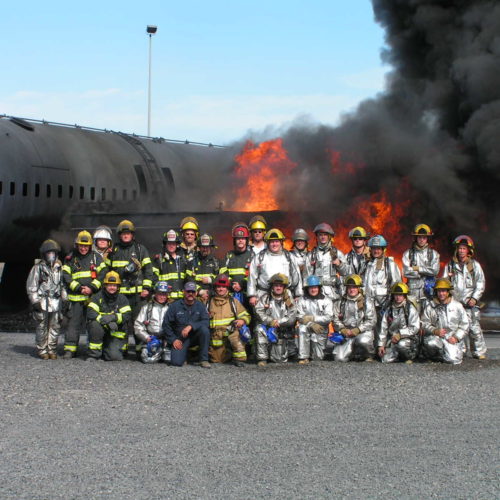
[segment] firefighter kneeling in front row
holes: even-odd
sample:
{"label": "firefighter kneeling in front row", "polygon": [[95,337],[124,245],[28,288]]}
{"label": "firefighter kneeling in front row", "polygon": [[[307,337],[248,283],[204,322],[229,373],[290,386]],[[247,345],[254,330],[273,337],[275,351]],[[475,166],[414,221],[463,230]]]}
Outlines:
{"label": "firefighter kneeling in front row", "polygon": [[337,333],[336,337],[340,335],[341,340],[335,342],[334,355],[335,361],[346,362],[355,359],[363,359],[367,361],[373,361],[374,351],[373,340],[374,342],[374,330],[376,323],[376,315],[375,308],[372,298],[364,296],[361,289],[363,284],[360,276],[355,274],[345,277],[344,284],[346,291],[342,298],[334,303],[334,326]]}
{"label": "firefighter kneeling in front row", "polygon": [[453,287],[448,279],[442,278],[437,280],[434,290],[435,298],[427,303],[422,316],[422,325],[424,330],[423,353],[431,360],[441,361],[455,365],[462,363],[464,352],[464,339],[469,328],[469,320],[463,305],[451,296],[451,291]]}
{"label": "firefighter kneeling in front row", "polygon": [[[247,357],[244,343],[241,338],[248,341],[250,338],[248,327],[250,323],[250,315],[237,299],[229,295],[229,291],[231,284],[227,275],[219,275],[214,282],[215,295],[210,298],[207,305],[208,311],[210,318],[210,331],[211,335],[209,351],[210,360],[214,363],[223,363],[228,361],[232,358],[233,364],[238,367],[244,367]],[[247,327],[244,332],[241,330]]]}
{"label": "firefighter kneeling in front row", "polygon": [[289,344],[294,344],[295,340],[294,326],[297,314],[296,307],[292,295],[287,288],[289,284],[289,278],[281,273],[276,273],[269,280],[269,291],[261,296],[256,306],[257,320],[258,324],[255,330],[256,340],[256,353],[259,367],[266,366],[268,358],[277,363],[287,362],[290,350]]}
{"label": "firefighter kneeling in front row", "polygon": [[154,294],[152,299],[142,306],[134,323],[134,332],[136,337],[140,340],[143,345],[141,352],[141,361],[145,363],[155,363],[160,361],[162,357],[166,361],[170,361],[169,356],[171,350],[162,348],[161,331],[164,318],[169,306],[168,302],[169,294],[171,287],[166,281],[158,281],[154,287]]}
{"label": "firefighter kneeling in front row", "polygon": [[305,292],[304,296],[300,297],[297,304],[297,315],[299,324],[298,331],[299,364],[308,364],[310,359],[317,360],[323,360],[325,352],[329,324],[333,318],[333,303],[331,299],[323,295],[320,278],[313,275],[308,277],[303,287]]}
{"label": "firefighter kneeling in front row", "polygon": [[111,271],[106,274],[103,283],[105,288],[93,296],[88,306],[87,314],[89,338],[88,355],[88,361],[102,358],[107,361],[116,361],[123,360],[124,354],[128,347],[127,340],[127,326],[131,318],[132,310],[126,297],[118,292],[122,281],[116,271]]}
{"label": "firefighter kneeling in front row", "polygon": [[385,311],[382,318],[381,325],[381,329],[378,342],[378,354],[383,363],[390,363],[399,360],[404,361],[408,364],[411,364],[418,354],[419,333],[420,327],[420,321],[417,303],[412,298],[408,297],[409,289],[407,285],[401,281],[393,285],[391,291],[391,303]]}

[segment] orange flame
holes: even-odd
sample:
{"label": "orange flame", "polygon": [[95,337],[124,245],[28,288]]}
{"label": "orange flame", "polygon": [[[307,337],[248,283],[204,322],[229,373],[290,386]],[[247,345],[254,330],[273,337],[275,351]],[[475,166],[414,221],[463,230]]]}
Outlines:
{"label": "orange flame", "polygon": [[237,190],[237,199],[231,209],[241,211],[258,211],[279,210],[279,206],[277,198],[280,180],[290,173],[297,165],[288,158],[287,151],[283,148],[282,139],[270,140],[257,145],[250,141],[246,143],[241,153],[234,158],[237,164],[234,175],[243,184]]}

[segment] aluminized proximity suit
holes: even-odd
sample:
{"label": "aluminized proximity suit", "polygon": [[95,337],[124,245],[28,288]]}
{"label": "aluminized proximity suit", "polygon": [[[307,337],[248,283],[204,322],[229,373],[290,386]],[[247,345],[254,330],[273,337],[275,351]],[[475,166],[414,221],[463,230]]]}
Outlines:
{"label": "aluminized proximity suit", "polygon": [[[161,329],[164,317],[168,309],[168,303],[160,304],[154,298],[142,306],[134,323],[134,331],[136,338],[140,339],[141,344],[147,344],[149,336],[155,336],[159,338],[161,335]],[[142,349],[144,355],[144,349],[148,349],[145,345]],[[156,358],[156,362],[160,360],[160,358]]]}
{"label": "aluminized proximity suit", "polygon": [[142,306],[134,323],[134,328],[136,336],[140,338],[142,342],[147,342],[148,336],[160,336],[162,326],[164,317],[168,309],[168,303],[161,304],[153,299]]}
{"label": "aluminized proximity suit", "polygon": [[346,262],[346,275],[356,274],[362,278],[363,278],[366,270],[367,265],[370,259],[370,255],[369,248],[365,247],[362,253],[360,255],[352,249],[347,253],[345,258]]}
{"label": "aluminized proximity suit", "polygon": [[250,315],[238,300],[228,295],[224,297],[215,295],[209,299],[208,306],[208,311],[210,318],[210,340],[209,355],[212,362],[217,363],[223,363],[228,361],[232,358],[235,361],[247,361],[247,356],[245,346],[240,337],[239,330],[231,325],[236,320],[242,319],[248,327],[251,320]]}
{"label": "aluminized proximity suit", "polygon": [[[466,263],[460,264],[455,258],[446,265],[443,273],[443,277],[449,278],[454,288],[452,291],[452,296],[463,305],[469,319],[469,328],[468,332],[470,343],[471,354],[475,357],[485,355],[487,351],[486,345],[480,323],[480,314],[479,303],[485,289],[485,277],[481,266],[476,260],[471,258]],[[471,298],[476,300],[476,305],[472,307],[468,306],[468,302]]]}
{"label": "aluminized proximity suit", "polygon": [[[256,353],[258,361],[270,359],[277,363],[288,362],[289,353],[288,342],[295,342],[295,337],[294,327],[296,320],[297,312],[295,304],[289,291],[285,289],[285,293],[282,296],[278,297],[269,292],[261,296],[256,306],[256,310],[258,325],[255,329],[256,341]],[[276,335],[279,340],[275,343],[270,343],[263,325],[269,327],[275,319],[279,321],[279,327],[276,328]]]}
{"label": "aluminized proximity suit", "polygon": [[309,250],[305,249],[301,251],[296,248],[295,248],[290,251],[290,253],[291,257],[299,269],[300,274],[302,277],[305,270],[305,266],[307,257],[309,254]]}
{"label": "aluminized proximity suit", "polygon": [[[305,271],[302,276],[304,281],[309,276],[314,275],[320,278],[323,294],[335,301],[340,299],[342,292],[340,276],[346,276],[347,272],[346,259],[343,253],[330,243],[323,247],[317,246],[307,255],[305,266]],[[338,258],[341,264],[337,266],[331,263]]]}
{"label": "aluminized proximity suit", "polygon": [[309,359],[311,356],[313,360],[320,360],[324,359],[324,351],[326,346],[328,331],[328,326],[333,318],[333,303],[331,299],[326,297],[321,293],[314,297],[305,295],[298,300],[297,305],[297,318],[299,323],[298,330],[298,339],[299,351],[298,356],[299,360]]}
{"label": "aluminized proximity suit", "polygon": [[346,294],[340,300],[335,302],[333,306],[333,321],[335,330],[346,336],[347,330],[351,330],[355,337],[346,337],[345,343],[335,346],[333,354],[336,361],[345,362],[350,361],[356,358],[366,359],[368,357],[373,358],[374,354],[374,330],[376,323],[376,314],[373,301],[368,297],[366,297],[361,293],[354,297],[350,297]]}
{"label": "aluminized proximity suit", "polygon": [[26,286],[28,297],[33,307],[33,318],[37,322],[36,331],[36,345],[39,354],[56,354],[58,336],[60,332],[61,321],[62,317],[61,308],[63,300],[66,300],[67,295],[62,283],[62,264],[60,260],[56,260],[52,267],[44,259],[36,261],[28,276]]}
{"label": "aluminized proximity suit", "polygon": [[[459,364],[463,361],[464,339],[469,327],[469,320],[466,312],[462,304],[450,297],[446,303],[442,304],[437,299],[427,302],[422,315],[422,324],[425,336],[423,342],[423,352],[428,358],[454,364]],[[442,338],[438,336],[438,329],[443,329],[447,330],[446,336]],[[453,336],[459,341],[455,344],[449,343],[447,339]]]}
{"label": "aluminized proximity suit", "polygon": [[[420,322],[419,312],[416,305],[410,299],[405,299],[402,304],[397,304],[393,301],[391,305],[387,308],[382,318],[380,334],[377,347],[386,347],[386,351],[382,359],[382,363],[390,363],[399,360],[411,360],[415,359],[418,353]],[[397,340],[397,343],[392,342],[392,339]]]}
{"label": "aluminized proximity suit", "polygon": [[123,355],[127,348],[127,334],[125,326],[130,323],[132,311],[130,306],[126,297],[120,293],[110,294],[104,289],[93,296],[88,306],[87,314],[89,337],[88,356],[94,358],[98,359],[102,356],[104,360],[111,361],[118,361],[123,359]]}
{"label": "aluminized proximity suit", "polygon": [[415,244],[411,248],[405,251],[402,258],[403,264],[403,273],[407,281],[411,296],[420,302],[425,299],[424,287],[426,278],[434,278],[438,275],[440,267],[440,258],[439,253],[428,246],[420,247]]}
{"label": "aluminized proximity suit", "polygon": [[260,298],[269,292],[269,280],[274,274],[281,273],[288,277],[290,283],[289,288],[294,297],[302,296],[302,281],[298,266],[293,260],[290,254],[287,250],[282,250],[276,253],[271,252],[268,248],[252,258],[250,266],[250,271],[248,285],[248,297],[256,296]]}
{"label": "aluminized proximity suit", "polygon": [[365,271],[364,282],[366,296],[371,298],[374,302],[377,309],[381,308],[389,303],[390,297],[390,291],[393,284],[402,281],[400,269],[392,257],[381,256],[381,258],[373,259],[368,263]]}

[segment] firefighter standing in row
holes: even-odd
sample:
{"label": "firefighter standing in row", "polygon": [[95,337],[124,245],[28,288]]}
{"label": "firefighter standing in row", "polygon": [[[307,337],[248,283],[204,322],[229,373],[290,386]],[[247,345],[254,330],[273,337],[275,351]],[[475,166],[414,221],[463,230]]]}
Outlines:
{"label": "firefighter standing in row", "polygon": [[198,287],[198,296],[206,303],[210,294],[214,280],[218,276],[220,266],[219,261],[212,252],[214,248],[217,248],[212,236],[208,234],[203,234],[198,238],[197,247],[198,245],[198,250],[195,254],[191,264],[192,279],[194,279]]}
{"label": "firefighter standing in row", "polygon": [[267,247],[264,239],[267,229],[267,223],[264,217],[260,215],[255,215],[250,221],[248,226],[251,234],[251,241],[250,248],[255,256]]}
{"label": "firefighter standing in row", "polygon": [[40,248],[40,259],[37,259],[28,276],[26,285],[28,297],[32,307],[33,317],[36,322],[36,328],[35,339],[38,356],[42,359],[57,359],[57,343],[60,330],[62,315],[62,303],[66,298],[67,294],[63,285],[62,272],[62,264],[58,257],[61,249],[56,241],[49,239],[43,242]]}
{"label": "firefighter standing in row", "polygon": [[250,264],[252,259],[253,254],[249,246],[249,242],[250,234],[248,226],[244,223],[236,223],[231,230],[233,241],[233,250],[228,251],[224,257],[223,264],[220,269],[220,273],[228,275],[231,281],[231,290],[234,296],[246,307],[248,302],[247,297],[247,288]]}
{"label": "firefighter standing in row", "polygon": [[247,356],[245,346],[240,335],[240,330],[245,326],[250,325],[250,315],[240,302],[229,294],[230,285],[230,281],[227,275],[222,274],[215,279],[214,286],[214,294],[208,301],[207,307],[210,319],[210,330],[211,334],[209,352],[210,358],[213,363],[224,363],[232,359],[233,364],[238,367],[244,367],[247,360]]}
{"label": "firefighter standing in row", "polygon": [[257,303],[258,299],[269,292],[269,281],[271,277],[279,273],[285,275],[288,279],[288,292],[297,297],[302,295],[302,279],[297,264],[293,261],[289,252],[283,248],[283,244],[285,237],[281,230],[274,228],[266,233],[265,239],[267,244],[267,248],[258,254],[254,256],[250,265],[250,270],[248,288],[249,303],[254,307]]}
{"label": "firefighter standing in row", "polygon": [[[162,353],[161,343],[160,339],[162,326],[165,315],[168,310],[168,302],[170,286],[166,281],[159,281],[155,283],[153,297],[146,303],[142,306],[134,323],[134,329],[136,337],[140,339],[143,346],[141,353],[141,361],[145,363],[154,363],[160,361]],[[151,344],[156,344],[154,351]]]}
{"label": "firefighter standing in row", "polygon": [[431,228],[425,224],[419,224],[414,227],[413,233],[414,241],[411,248],[405,251],[402,258],[404,276],[407,280],[409,292],[418,302],[419,307],[422,307],[422,302],[428,298],[432,298],[433,287],[440,268],[440,257],[438,252],[430,247],[430,239],[433,235]]}
{"label": "firefighter standing in row", "polygon": [[81,333],[85,332],[87,307],[92,295],[98,292],[107,269],[106,265],[101,256],[92,250],[93,241],[90,233],[86,231],[80,231],[76,237],[73,251],[66,256],[63,267],[63,280],[68,293],[69,306],[67,314],[68,322],[66,331],[63,358],[68,359],[76,356]]}
{"label": "firefighter standing in row", "polygon": [[370,251],[367,245],[368,235],[365,229],[361,225],[353,228],[349,231],[348,236],[351,241],[352,247],[350,251],[346,255],[346,271],[347,275],[356,274],[363,279],[366,268],[370,258]]}
{"label": "firefighter standing in row", "polygon": [[[137,315],[144,301],[150,294],[153,284],[153,272],[151,259],[148,251],[144,245],[136,241],[135,236],[136,229],[134,224],[128,220],[122,220],[117,227],[118,241],[114,246],[108,257],[107,263],[109,268],[119,274],[121,282],[119,293],[123,295],[128,299],[132,312],[131,320],[126,327],[129,335],[134,335],[133,322]],[[138,338],[134,336],[136,353],[137,358],[140,358],[140,353],[142,346]]]}
{"label": "firefighter standing in row", "polygon": [[155,255],[152,264],[155,280],[167,282],[170,287],[169,301],[173,301],[183,297],[183,288],[186,281],[190,279],[191,273],[189,265],[186,259],[185,254],[180,247],[181,240],[177,231],[171,229],[163,234],[163,249],[162,253]]}
{"label": "firefighter standing in row", "polygon": [[364,295],[362,291],[363,283],[359,275],[354,274],[346,277],[344,281],[344,287],[346,291],[340,300],[335,302],[333,308],[333,321],[335,330],[344,337],[343,342],[335,346],[334,351],[334,360],[342,362],[351,361],[355,359],[373,361],[374,353],[374,330],[376,323],[376,313],[373,301],[370,297]]}
{"label": "firefighter standing in row", "polygon": [[446,265],[443,273],[443,277],[449,278],[453,287],[452,296],[463,305],[467,314],[469,321],[469,328],[467,332],[470,346],[470,351],[473,357],[482,360],[486,358],[487,349],[480,323],[480,302],[485,289],[485,278],[484,273],[480,264],[474,257],[475,249],[473,240],[468,235],[460,235],[453,241],[454,253],[452,260]]}
{"label": "firefighter standing in row", "polygon": [[446,278],[439,278],[434,289],[435,299],[426,303],[422,316],[422,325],[424,333],[423,350],[424,355],[431,360],[440,361],[456,365],[462,363],[464,354],[464,339],[470,326],[468,316],[462,304],[453,298],[451,294],[453,287],[450,281]]}
{"label": "firefighter standing in row", "polygon": [[198,249],[197,244],[197,239],[199,235],[199,225],[197,219],[193,217],[186,217],[182,219],[180,226],[180,231],[182,240],[180,244],[180,253],[183,254],[187,262],[190,264],[194,257]]}
{"label": "firefighter standing in row", "polygon": [[326,223],[320,223],[314,229],[317,244],[308,255],[306,261],[304,279],[308,276],[314,275],[319,277],[321,281],[323,293],[334,301],[339,299],[341,295],[341,277],[346,275],[345,255],[333,245],[333,239],[335,234],[331,226]]}
{"label": "firefighter standing in row", "polygon": [[89,336],[88,355],[87,360],[92,361],[102,358],[107,361],[122,361],[126,352],[128,332],[126,328],[131,320],[132,310],[125,295],[119,293],[121,282],[119,274],[114,271],[109,271],[105,276],[103,282],[103,289],[93,296],[89,303],[87,315]]}
{"label": "firefighter standing in row", "polygon": [[254,332],[256,339],[256,355],[258,367],[265,367],[269,358],[276,363],[283,363],[288,361],[290,344],[295,341],[295,333],[294,329],[297,316],[297,311],[293,297],[288,289],[289,283],[289,277],[281,273],[277,273],[269,278],[267,292],[260,296],[255,308],[258,324]]}
{"label": "firefighter standing in row", "polygon": [[324,296],[321,289],[321,282],[318,277],[313,275],[308,277],[304,285],[304,295],[298,299],[297,304],[298,334],[298,354],[299,364],[309,364],[310,359],[315,360],[324,360],[329,325],[333,318],[333,303],[331,299]]}
{"label": "firefighter standing in row", "polygon": [[409,296],[410,291],[408,286],[402,282],[395,283],[391,290],[391,302],[389,306],[385,311],[381,323],[381,329],[378,342],[378,354],[383,363],[389,363],[397,361],[404,361],[408,364],[411,364],[418,354],[420,323],[419,308],[414,298]]}
{"label": "firefighter standing in row", "polygon": [[103,225],[96,228],[93,235],[93,249],[96,253],[100,254],[104,261],[106,261],[110,252],[112,251],[113,246],[111,229],[108,227]]}
{"label": "firefighter standing in row", "polygon": [[293,246],[290,252],[293,261],[295,262],[299,269],[301,276],[304,276],[306,259],[309,253],[308,244],[309,240],[309,236],[305,230],[301,228],[297,228],[294,232],[292,236]]}

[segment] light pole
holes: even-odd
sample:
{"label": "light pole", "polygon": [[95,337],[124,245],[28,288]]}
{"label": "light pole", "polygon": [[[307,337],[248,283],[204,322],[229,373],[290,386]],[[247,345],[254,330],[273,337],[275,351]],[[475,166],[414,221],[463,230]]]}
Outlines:
{"label": "light pole", "polygon": [[148,25],[146,30],[149,37],[149,68],[148,91],[148,118],[147,135],[150,136],[151,134],[151,64],[152,42],[152,35],[157,32],[157,26],[152,25]]}

